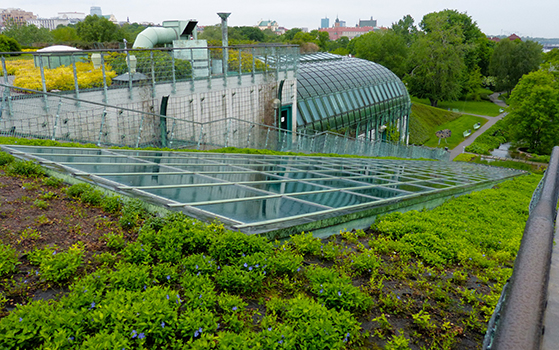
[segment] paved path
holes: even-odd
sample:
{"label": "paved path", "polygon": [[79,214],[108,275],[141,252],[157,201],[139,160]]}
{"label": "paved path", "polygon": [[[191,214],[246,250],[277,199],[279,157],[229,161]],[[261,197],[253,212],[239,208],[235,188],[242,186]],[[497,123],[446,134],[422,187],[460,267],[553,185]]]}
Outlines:
{"label": "paved path", "polygon": [[[501,114],[495,117],[484,116],[480,115],[475,115],[484,118],[488,120],[481,128],[477,130],[473,133],[460,144],[450,151],[450,160],[453,160],[455,157],[464,152],[464,148],[472,144],[475,139],[482,134],[499,120],[503,118],[505,114],[501,112]],[[490,96],[491,101],[503,108],[508,107],[503,101],[498,99],[500,93],[495,93]],[[469,114],[468,112],[464,114]]]}

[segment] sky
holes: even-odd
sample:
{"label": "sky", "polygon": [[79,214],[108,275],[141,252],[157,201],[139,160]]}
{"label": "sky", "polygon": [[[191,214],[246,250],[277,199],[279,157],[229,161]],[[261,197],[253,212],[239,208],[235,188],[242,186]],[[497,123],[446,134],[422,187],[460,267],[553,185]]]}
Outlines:
{"label": "sky", "polygon": [[310,30],[319,28],[321,18],[329,17],[331,26],[337,17],[341,20],[345,20],[348,26],[355,26],[360,19],[376,19],[379,26],[389,27],[409,13],[418,24],[425,14],[446,9],[452,9],[469,15],[478,25],[482,32],[488,35],[508,35],[515,33],[520,36],[551,38],[559,38],[559,2],[555,0],[511,0],[507,1],[467,0],[387,0],[375,2],[368,0],[285,0],[280,1],[258,0],[206,0],[199,1],[177,0],[145,0],[125,1],[103,0],[12,0],[1,5],[30,11],[42,18],[55,17],[58,12],[81,12],[89,14],[91,6],[100,6],[104,15],[111,14],[115,15],[118,21],[143,22],[161,23],[166,20],[179,20],[196,19],[200,25],[212,25],[220,22],[217,12],[231,12],[229,19],[229,26],[254,26],[261,20],[276,20],[280,26],[288,28],[305,27]]}

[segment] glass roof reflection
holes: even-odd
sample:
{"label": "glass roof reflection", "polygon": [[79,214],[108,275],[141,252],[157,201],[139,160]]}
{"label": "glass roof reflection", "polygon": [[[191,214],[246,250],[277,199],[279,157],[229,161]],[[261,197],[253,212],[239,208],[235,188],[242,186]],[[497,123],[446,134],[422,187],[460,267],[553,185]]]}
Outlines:
{"label": "glass roof reflection", "polygon": [[210,220],[217,217],[233,228],[274,224],[278,227],[289,227],[302,221],[311,222],[338,215],[358,212],[385,203],[404,200],[408,197],[451,190],[457,187],[471,186],[485,182],[496,181],[523,173],[516,170],[453,162],[444,162],[374,159],[202,153],[44,147],[9,145],[2,148],[27,159],[34,159],[45,165],[112,188],[118,191],[141,196],[196,217]]}

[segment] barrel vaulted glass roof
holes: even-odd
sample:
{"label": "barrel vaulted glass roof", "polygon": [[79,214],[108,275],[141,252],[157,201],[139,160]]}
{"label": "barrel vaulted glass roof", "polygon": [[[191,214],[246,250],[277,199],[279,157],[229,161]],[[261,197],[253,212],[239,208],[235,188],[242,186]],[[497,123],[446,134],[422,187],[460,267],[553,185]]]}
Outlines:
{"label": "barrel vaulted glass roof", "polygon": [[446,162],[314,157],[148,151],[20,146],[10,145],[1,148],[25,159],[35,159],[45,166],[132,196],[138,196],[146,200],[207,220],[219,219],[229,227],[249,233],[267,232],[357,213],[372,208],[428,194],[440,193],[518,175],[520,171],[461,163]]}
{"label": "barrel vaulted glass roof", "polygon": [[330,54],[326,56],[320,55],[301,56],[297,80],[298,112],[297,127],[304,127],[316,130],[340,129],[361,123],[374,121],[383,123],[400,117],[409,115],[411,108],[410,99],[406,88],[397,76],[388,69],[383,66],[373,62],[356,58],[349,58]]}

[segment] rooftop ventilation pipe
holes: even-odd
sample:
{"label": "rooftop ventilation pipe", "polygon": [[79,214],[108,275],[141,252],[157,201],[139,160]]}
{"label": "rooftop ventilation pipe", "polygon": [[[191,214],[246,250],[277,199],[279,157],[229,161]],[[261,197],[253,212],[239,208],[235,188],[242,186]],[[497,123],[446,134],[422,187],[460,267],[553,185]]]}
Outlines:
{"label": "rooftop ventilation pipe", "polygon": [[222,12],[221,13],[217,13],[220,18],[221,18],[222,36],[222,46],[224,47],[223,52],[223,73],[225,74],[227,73],[228,61],[228,30],[227,19],[230,15],[232,13],[228,13]]}
{"label": "rooftop ventilation pipe", "polygon": [[133,47],[134,49],[139,48],[152,48],[159,44],[166,44],[171,43],[175,40],[181,40],[179,39],[187,40],[190,35],[194,32],[194,36],[197,37],[195,29],[198,22],[194,20],[188,21],[163,21],[163,27],[151,27],[147,28],[140,33],[139,33],[134,42]]}

